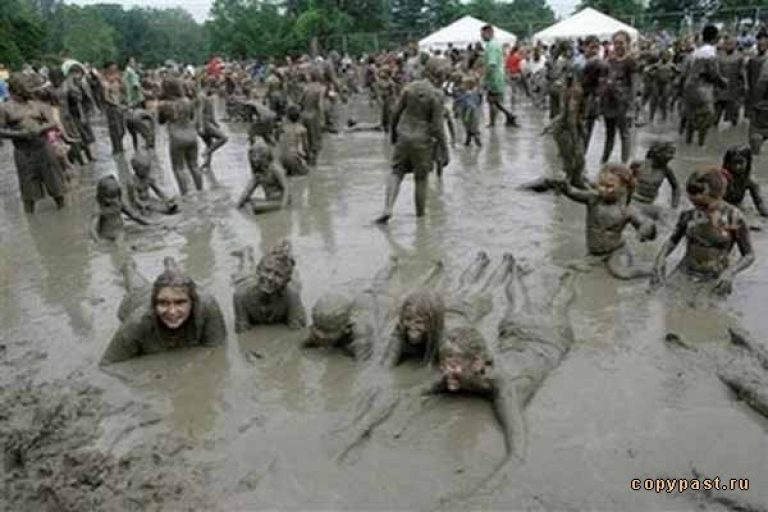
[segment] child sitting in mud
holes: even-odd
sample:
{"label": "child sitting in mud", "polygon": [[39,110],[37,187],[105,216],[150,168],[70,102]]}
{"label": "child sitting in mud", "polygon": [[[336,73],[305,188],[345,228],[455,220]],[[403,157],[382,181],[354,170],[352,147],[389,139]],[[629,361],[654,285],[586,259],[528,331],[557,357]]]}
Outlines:
{"label": "child sitting in mud", "polygon": [[[687,240],[686,250],[682,260],[677,268],[681,270],[677,275],[689,276],[695,281],[708,285],[714,281],[713,292],[722,295],[729,294],[732,290],[732,281],[736,274],[742,272],[754,262],[755,256],[748,227],[743,214],[739,209],[723,200],[727,185],[727,179],[722,169],[713,168],[694,171],[687,180],[686,189],[689,198],[694,207],[681,213],[672,234],[662,247],[657,257],[651,284],[662,284],[666,279],[666,260],[684,238]],[[742,257],[733,265],[730,264],[730,254],[736,245]]]}
{"label": "child sitting in mud", "polygon": [[300,297],[300,286],[293,278],[295,261],[292,255],[290,242],[284,241],[275,246],[255,265],[252,248],[248,247],[233,254],[240,258],[238,272],[233,276],[234,292],[235,331],[239,333],[258,325],[286,324],[289,328],[298,329],[306,326],[306,313]]}
{"label": "child sitting in mud", "polygon": [[[168,215],[178,213],[178,205],[175,199],[167,197],[151,175],[151,170],[152,164],[151,157],[146,153],[136,153],[131,160],[131,165],[134,172],[133,179],[128,188],[128,196],[130,205],[143,215],[147,215],[153,212]],[[154,193],[156,197],[152,197],[150,193]]]}
{"label": "child sitting in mud", "polygon": [[[244,208],[247,203],[254,214],[266,213],[286,208],[290,202],[290,197],[288,181],[282,168],[275,165],[273,151],[269,143],[271,131],[267,131],[262,140],[255,139],[249,148],[248,155],[252,176],[237,204],[237,208]],[[252,199],[252,196],[258,187],[263,187],[265,199]]]}
{"label": "child sitting in mud", "polygon": [[308,133],[306,128],[301,122],[300,116],[301,114],[299,107],[295,105],[289,105],[286,116],[288,122],[283,125],[282,133],[278,145],[281,165],[285,170],[288,176],[302,176],[309,173],[309,169],[307,166],[308,144]]}
{"label": "child sitting in mud", "polygon": [[149,221],[136,213],[125,204],[122,199],[122,190],[116,178],[111,174],[100,179],[97,184],[96,197],[97,207],[92,217],[90,232],[91,236],[95,241],[104,240],[118,242],[124,238],[124,227],[123,214],[140,225],[150,225]]}
{"label": "child sitting in mud", "polygon": [[626,166],[619,164],[606,164],[598,176],[596,189],[576,189],[566,180],[556,180],[554,184],[555,188],[572,200],[587,205],[586,226],[586,241],[589,254],[598,258],[605,263],[608,270],[614,277],[626,280],[648,277],[653,274],[650,268],[643,268],[633,265],[631,253],[623,237],[624,228],[630,223],[638,232],[642,241],[654,240],[656,236],[656,227],[652,222],[641,216],[630,206],[633,191],[635,187],[635,180],[631,172]]}
{"label": "child sitting in mud", "polygon": [[724,156],[722,167],[728,174],[728,182],[724,198],[727,203],[740,208],[747,194],[749,193],[760,216],[764,217],[768,217],[768,210],[761,195],[759,186],[752,176],[752,150],[747,146],[733,146],[728,149]]}

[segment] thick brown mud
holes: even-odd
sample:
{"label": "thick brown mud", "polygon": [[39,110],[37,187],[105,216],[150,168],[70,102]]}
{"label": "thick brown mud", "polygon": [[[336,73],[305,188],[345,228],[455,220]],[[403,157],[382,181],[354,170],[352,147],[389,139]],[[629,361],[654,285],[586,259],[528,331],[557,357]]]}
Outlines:
{"label": "thick brown mud", "polygon": [[[126,168],[109,156],[105,123],[96,122],[99,162],[84,172],[67,208],[59,213],[52,201],[42,202],[33,218],[22,214],[9,143],[0,147],[0,425],[5,489],[0,506],[12,510],[185,509],[208,510],[300,509],[535,510],[726,510],[727,504],[690,493],[672,494],[630,490],[632,478],[692,478],[692,467],[704,477],[750,478],[750,490],[728,493],[735,502],[758,509],[768,506],[768,422],[742,402],[721,382],[708,359],[663,342],[669,332],[693,347],[728,341],[728,328],[738,324],[764,346],[768,337],[768,272],[763,262],[768,249],[766,232],[753,232],[758,263],[736,279],[734,294],[725,301],[689,302],[665,291],[649,292],[647,282],[617,282],[599,265],[578,276],[578,296],[571,314],[577,343],[525,409],[528,443],[525,462],[512,461],[487,481],[483,481],[504,456],[503,439],[487,402],[464,397],[412,400],[409,393],[429,379],[431,370],[407,363],[390,372],[365,371],[350,358],[298,349],[303,333],[273,326],[230,337],[225,348],[188,350],[137,359],[102,371],[96,365],[118,323],[116,313],[123,291],[114,249],[90,241],[88,229],[97,177]],[[150,228],[129,227],[125,242],[140,271],[151,280],[161,271],[163,256],[173,256],[222,305],[230,332],[234,332],[230,280],[237,263],[229,252],[251,244],[258,254],[280,239],[291,239],[307,308],[324,292],[360,293],[394,253],[405,262],[406,281],[442,258],[447,268],[457,269],[480,248],[497,258],[510,251],[532,272],[523,278],[532,298],[547,294],[539,282],[585,255],[583,208],[560,197],[520,191],[517,187],[559,167],[554,141],[538,136],[546,122],[544,113],[529,107],[521,109],[521,129],[483,130],[483,149],[457,147],[440,183],[431,176],[427,217],[414,217],[411,182],[407,179],[387,230],[371,224],[382,208],[390,151],[383,133],[327,135],[318,165],[308,177],[292,179],[293,200],[289,210],[255,217],[233,207],[249,176],[246,126],[228,125],[230,142],[214,155],[213,166],[219,186],[183,201],[181,214]],[[356,408],[375,387],[403,396],[391,416],[339,461]],[[697,166],[718,164],[728,145],[746,142],[746,125],[720,130],[705,148],[681,146],[671,166],[681,180]],[[640,158],[654,137],[676,138],[674,123],[642,127],[635,136],[634,156]],[[650,261],[676,218],[672,213],[656,242],[642,245],[629,233],[638,260]],[[163,128],[158,141],[162,187],[175,194]],[[589,176],[595,176],[603,139],[600,127],[587,155]],[[345,107],[345,115],[371,121],[375,116],[361,100]],[[764,157],[757,157],[755,177],[765,185]],[[492,335],[498,315],[490,315],[486,334]],[[760,225],[757,215],[748,209],[751,224]],[[659,201],[669,202],[666,187]]]}

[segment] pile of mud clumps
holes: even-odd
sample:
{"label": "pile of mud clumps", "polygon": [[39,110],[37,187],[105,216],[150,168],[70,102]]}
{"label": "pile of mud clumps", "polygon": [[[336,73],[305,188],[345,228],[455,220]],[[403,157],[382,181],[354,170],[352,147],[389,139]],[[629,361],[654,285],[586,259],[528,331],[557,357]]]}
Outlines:
{"label": "pile of mud clumps", "polygon": [[92,448],[99,436],[101,419],[111,414],[100,390],[78,379],[69,378],[52,383],[34,384],[28,376],[0,388],[0,442],[2,449],[3,492],[0,496],[0,510],[82,511],[90,510],[210,510],[214,508],[204,494],[204,475],[187,461],[183,453],[193,447],[188,440],[163,436],[149,444],[136,446],[120,457]]}

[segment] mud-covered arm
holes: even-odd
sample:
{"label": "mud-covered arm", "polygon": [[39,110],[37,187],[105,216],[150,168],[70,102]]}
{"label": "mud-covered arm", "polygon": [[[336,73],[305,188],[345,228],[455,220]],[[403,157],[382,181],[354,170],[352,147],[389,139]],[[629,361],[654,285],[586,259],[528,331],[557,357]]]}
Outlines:
{"label": "mud-covered arm", "polygon": [[247,305],[247,298],[249,291],[248,287],[244,284],[236,287],[233,297],[233,305],[235,321],[235,332],[240,333],[249,329],[252,325],[249,317]]}
{"label": "mud-covered arm", "polygon": [[8,127],[8,117],[5,108],[4,110],[0,104],[0,138],[5,138],[13,140],[28,140],[33,138],[36,136],[30,132],[21,130],[13,129]]}
{"label": "mud-covered arm", "polygon": [[390,368],[397,366],[400,362],[402,357],[402,342],[403,344],[401,333],[397,327],[393,327],[391,331],[386,349],[382,361],[383,366]]}
{"label": "mud-covered arm", "polygon": [[152,223],[146,219],[136,212],[125,203],[123,202],[121,205],[121,210],[123,214],[137,223],[143,225],[149,225]]}
{"label": "mud-covered arm", "polygon": [[748,189],[757,210],[759,214],[763,217],[768,217],[768,210],[763,199],[761,195],[760,189],[759,185],[751,176],[748,183]]}
{"label": "mud-covered arm", "polygon": [[218,303],[213,297],[208,297],[203,304],[204,310],[204,321],[201,344],[207,346],[218,346],[223,344],[226,339],[226,326],[222,312]]}
{"label": "mud-covered arm", "polygon": [[455,127],[451,116],[448,110],[446,110],[443,105],[443,114],[444,120],[449,132],[451,145],[454,146],[456,142]]}
{"label": "mud-covered arm", "polygon": [[350,347],[353,357],[359,361],[367,361],[373,355],[374,341],[374,331],[373,327],[370,323],[358,318],[356,319],[352,329],[353,340]]}
{"label": "mud-covered arm", "polygon": [[492,397],[492,403],[495,415],[504,435],[507,457],[514,456],[520,459],[525,457],[527,444],[525,424],[522,405],[520,401],[514,381],[503,378],[497,378],[494,382],[494,389]]}
{"label": "mud-covered arm", "polygon": [[290,329],[299,329],[305,327],[307,323],[307,317],[305,308],[302,301],[298,287],[290,283],[287,289],[288,311],[288,315],[287,324]]}
{"label": "mud-covered arm", "polygon": [[741,272],[753,264],[755,260],[755,256],[751,239],[751,235],[746,220],[740,213],[736,220],[736,225],[734,233],[735,241],[742,257],[731,267],[725,271],[730,278]]}
{"label": "mud-covered arm", "polygon": [[406,106],[407,102],[407,91],[404,90],[400,95],[397,102],[393,113],[392,114],[392,119],[390,129],[390,139],[392,144],[395,144],[397,141],[397,129],[398,125]]}
{"label": "mud-covered arm", "polygon": [[657,278],[661,278],[665,267],[666,259],[676,248],[685,235],[690,215],[689,210],[681,213],[676,224],[674,229],[667,240],[664,243],[658,253],[655,261],[654,270]]}
{"label": "mud-covered arm", "polygon": [[167,195],[164,192],[157,184],[154,179],[151,179],[149,185],[150,188],[160,200],[164,201],[168,201],[169,199]]}
{"label": "mud-covered arm", "polygon": [[240,197],[237,204],[237,208],[243,208],[261,182],[256,176],[252,176],[249,181],[246,187]]}
{"label": "mud-covered arm", "polygon": [[142,322],[145,315],[140,316],[134,315],[121,325],[111,340],[105,352],[100,361],[99,365],[106,365],[127,360],[139,356],[141,352],[140,340],[146,335],[148,335],[142,327]]}
{"label": "mud-covered arm", "polygon": [[639,214],[635,209],[630,206],[628,209],[628,220],[636,230],[638,233],[641,241],[655,240],[657,232],[656,227],[653,221],[647,217]]}
{"label": "mud-covered arm", "polygon": [[436,139],[438,146],[438,154],[443,156],[446,159],[448,159],[448,148],[447,139],[445,131],[445,119],[444,106],[441,98],[436,95],[432,103],[432,109],[431,128],[432,136]]}
{"label": "mud-covered arm", "polygon": [[283,191],[281,202],[281,208],[286,208],[290,202],[291,199],[290,186],[289,180],[287,179],[285,171],[281,165],[275,165],[273,162],[272,167],[272,171]]}
{"label": "mud-covered arm", "polygon": [[681,195],[681,191],[679,183],[674,172],[669,166],[665,166],[664,171],[665,177],[669,183],[671,188],[671,207],[674,209],[678,208],[680,201]]}
{"label": "mud-covered arm", "polygon": [[590,189],[580,189],[572,186],[571,184],[564,180],[555,180],[553,183],[557,191],[574,201],[584,204],[589,204],[597,200],[597,193]]}
{"label": "mud-covered arm", "polygon": [[89,226],[89,233],[92,239],[97,242],[100,240],[99,230],[100,220],[101,214],[98,207],[96,207],[91,217],[91,220]]}

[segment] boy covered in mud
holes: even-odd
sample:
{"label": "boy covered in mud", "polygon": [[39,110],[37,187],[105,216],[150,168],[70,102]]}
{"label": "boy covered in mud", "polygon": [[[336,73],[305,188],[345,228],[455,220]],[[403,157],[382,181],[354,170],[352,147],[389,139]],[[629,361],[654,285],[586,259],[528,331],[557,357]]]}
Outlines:
{"label": "boy covered in mud", "polygon": [[[290,201],[288,181],[282,168],[274,164],[274,153],[269,143],[272,131],[266,131],[261,139],[254,140],[249,147],[248,155],[251,171],[251,178],[237,204],[237,208],[242,208],[249,204],[251,211],[255,214],[265,213],[286,208]],[[252,199],[253,194],[259,187],[263,188],[265,199]]]}
{"label": "boy covered in mud", "polygon": [[[723,200],[727,185],[727,178],[721,169],[713,168],[694,171],[687,180],[686,189],[689,198],[694,207],[681,213],[672,233],[661,249],[657,257],[652,280],[653,285],[663,283],[666,279],[666,260],[684,238],[687,242],[685,254],[678,267],[683,274],[703,283],[714,283],[713,291],[721,295],[730,294],[734,276],[751,266],[755,259],[750,232],[743,214],[738,208]],[[731,266],[730,255],[734,246],[738,247],[742,257]]]}
{"label": "boy covered in mud", "polygon": [[580,83],[577,79],[573,70],[566,70],[564,77],[564,88],[560,100],[560,107],[558,107],[558,113],[544,130],[543,134],[552,133],[558,148],[559,155],[563,165],[564,171],[571,186],[582,189],[586,188],[584,181],[585,155],[585,145],[583,133],[583,127],[585,112],[584,94]]}
{"label": "boy covered in mud", "polygon": [[199,293],[195,282],[179,270],[173,258],[165,258],[164,263],[165,269],[151,286],[137,271],[133,262],[128,262],[123,269],[127,294],[120,306],[118,315],[125,319],[112,339],[101,360],[100,365],[107,365],[143,355],[152,354],[190,346],[218,346],[226,341],[226,326],[218,302],[211,296]]}
{"label": "boy covered in mud", "polygon": [[468,74],[462,77],[461,89],[457,99],[458,104],[457,108],[465,131],[465,146],[469,147],[473,140],[478,148],[482,146],[480,135],[480,120],[482,116],[482,110],[483,94],[479,86],[477,78],[472,74]]}
{"label": "boy covered in mud", "polygon": [[302,176],[308,174],[309,170],[306,164],[309,147],[308,133],[306,128],[300,121],[300,109],[295,104],[288,107],[286,115],[288,122],[284,124],[281,137],[278,144],[281,165],[285,170],[288,176]]}
{"label": "boy covered in mud", "polygon": [[291,244],[286,240],[273,247],[261,259],[257,265],[254,264],[252,248],[247,248],[235,254],[240,257],[239,269],[233,279],[235,288],[233,297],[235,316],[235,330],[239,333],[258,325],[285,324],[292,329],[298,329],[306,326],[306,313],[300,297],[300,285],[292,279],[295,262],[291,252]]}
{"label": "boy covered in mud", "polygon": [[676,151],[675,145],[670,142],[654,141],[647,151],[645,161],[634,161],[630,166],[636,183],[633,199],[639,203],[639,211],[654,220],[659,220],[661,213],[661,207],[655,203],[660,189],[664,181],[668,181],[671,188],[671,207],[677,210],[680,200],[680,186],[674,173],[669,167],[669,162],[674,158]]}
{"label": "boy covered in mud", "polygon": [[608,270],[614,277],[627,280],[651,276],[651,270],[632,265],[632,255],[623,237],[623,230],[630,224],[638,231],[641,241],[654,240],[656,235],[656,228],[654,224],[637,213],[630,205],[633,191],[635,187],[635,180],[631,172],[626,166],[619,164],[607,164],[601,171],[598,177],[596,188],[583,190],[574,188],[567,181],[561,180],[555,181],[555,188],[572,200],[586,205],[586,241],[589,254],[598,258],[605,263]]}
{"label": "boy covered in mud", "polygon": [[312,309],[311,316],[312,321],[307,339],[301,344],[305,348],[322,348],[338,350],[360,362],[369,359],[373,351],[373,340],[374,336],[372,319],[368,310],[357,300],[350,300],[340,295],[331,293],[321,297]]}
{"label": "boy covered in mud", "polygon": [[200,96],[200,124],[198,128],[198,134],[203,141],[206,147],[203,153],[203,163],[200,169],[201,172],[212,173],[211,166],[213,153],[219,149],[228,142],[228,137],[224,135],[218,122],[215,116],[215,110],[213,100],[216,90],[216,81],[212,78],[208,78],[205,83],[204,93]]}
{"label": "boy covered in mud", "polygon": [[123,214],[140,225],[150,225],[149,221],[135,212],[125,204],[122,198],[122,191],[119,183],[113,175],[109,175],[100,179],[97,184],[96,195],[97,206],[92,217],[90,229],[90,235],[95,241],[104,240],[115,242],[122,240],[124,236],[124,227]]}
{"label": "boy covered in mud", "polygon": [[128,186],[128,195],[130,206],[142,215],[147,215],[154,212],[168,215],[178,213],[178,205],[175,199],[169,198],[157,184],[155,180],[151,175],[152,163],[151,157],[146,153],[136,153],[131,160],[131,166],[134,172],[133,178]]}

